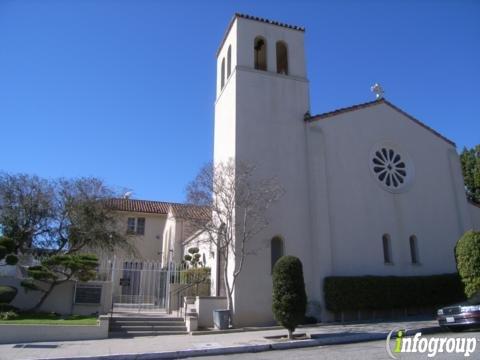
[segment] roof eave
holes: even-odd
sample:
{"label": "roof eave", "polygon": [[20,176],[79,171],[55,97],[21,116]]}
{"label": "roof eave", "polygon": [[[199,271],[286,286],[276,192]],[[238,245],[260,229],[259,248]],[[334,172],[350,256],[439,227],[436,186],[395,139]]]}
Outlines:
{"label": "roof eave", "polygon": [[233,25],[236,19],[240,18],[248,20],[261,22],[272,25],[286,28],[298,31],[305,32],[305,27],[295,25],[291,25],[273,20],[265,19],[267,18],[262,18],[236,12],[233,16],[228,25],[221,42],[216,52],[216,57],[218,57],[220,52]]}
{"label": "roof eave", "polygon": [[442,135],[438,132],[424,123],[414,117],[391,103],[384,98],[372,101],[348,107],[342,108],[332,111],[316,115],[310,117],[305,120],[307,122],[312,122],[329,118],[346,113],[382,104],[385,104],[408,118],[413,121],[418,125],[422,127],[454,147],[456,147],[456,143]]}

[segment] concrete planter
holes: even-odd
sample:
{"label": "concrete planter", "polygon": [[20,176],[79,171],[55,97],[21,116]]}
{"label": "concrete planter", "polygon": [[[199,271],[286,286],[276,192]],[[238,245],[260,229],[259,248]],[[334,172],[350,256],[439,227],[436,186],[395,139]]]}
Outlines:
{"label": "concrete planter", "polygon": [[64,341],[81,340],[104,339],[108,337],[109,316],[100,316],[97,325],[39,325],[17,324],[0,324],[0,343],[4,344],[13,343],[39,342],[50,341]]}
{"label": "concrete planter", "polygon": [[213,310],[218,309],[223,309],[227,306],[227,301],[226,297],[201,296],[197,296],[195,301],[195,305],[196,311],[198,315],[198,328],[211,328],[214,326],[213,317]]}

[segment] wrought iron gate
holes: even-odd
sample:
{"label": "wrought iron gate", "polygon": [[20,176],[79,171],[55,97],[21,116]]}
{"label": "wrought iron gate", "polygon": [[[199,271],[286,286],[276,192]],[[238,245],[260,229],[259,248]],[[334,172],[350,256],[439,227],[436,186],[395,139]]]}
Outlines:
{"label": "wrought iron gate", "polygon": [[183,265],[176,265],[172,263],[169,268],[162,267],[160,262],[137,260],[124,260],[114,259],[113,261],[109,260],[99,266],[99,280],[111,281],[112,287],[112,312],[169,312],[181,306],[179,296],[193,295],[187,291],[196,290],[201,286],[205,293],[199,295],[209,295],[209,271],[207,278],[204,273],[197,274],[193,273]]}
{"label": "wrought iron gate", "polygon": [[110,280],[112,284],[112,312],[118,312],[125,311],[129,312],[134,311],[151,311],[153,312],[162,311],[168,308],[169,296],[169,291],[171,271],[162,267],[160,262],[147,261],[141,260],[123,260],[115,259],[112,261],[108,261],[101,265],[106,280]]}

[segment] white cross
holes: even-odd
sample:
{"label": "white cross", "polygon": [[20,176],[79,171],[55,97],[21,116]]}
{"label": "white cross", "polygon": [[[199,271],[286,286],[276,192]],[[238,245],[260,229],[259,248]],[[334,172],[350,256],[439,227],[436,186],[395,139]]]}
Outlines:
{"label": "white cross", "polygon": [[371,87],[371,91],[376,95],[376,99],[378,100],[382,98],[383,98],[384,91],[381,85],[377,83],[376,83]]}

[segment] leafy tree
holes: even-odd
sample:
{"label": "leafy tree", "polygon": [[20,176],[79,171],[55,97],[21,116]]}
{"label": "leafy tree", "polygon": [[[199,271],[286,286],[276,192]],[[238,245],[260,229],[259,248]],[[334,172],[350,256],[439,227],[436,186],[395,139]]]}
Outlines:
{"label": "leafy tree", "polygon": [[455,250],[458,272],[465,286],[465,293],[468,298],[480,291],[480,232],[467,231],[460,239],[457,243]]}
{"label": "leafy tree", "polygon": [[87,249],[96,249],[111,250],[118,246],[130,247],[114,210],[109,207],[107,200],[118,195],[99,179],[89,178],[47,180],[34,176],[22,174],[15,175],[3,173],[0,177],[0,225],[3,234],[15,243],[14,254],[23,254],[46,250],[51,254],[69,253]]}
{"label": "leafy tree", "polygon": [[55,210],[53,184],[47,180],[25,174],[0,174],[0,225],[3,235],[14,241],[15,247],[13,251],[15,254],[20,253],[24,253],[34,245],[35,240],[43,239],[49,236],[52,232],[52,228]]}
{"label": "leafy tree", "polygon": [[306,309],[307,299],[303,275],[303,269],[301,261],[297,257],[291,256],[283,256],[275,263],[273,271],[273,291],[272,295],[273,299],[272,308],[274,316],[278,323],[287,329],[289,339],[293,339],[293,333],[296,327],[304,321]]}
{"label": "leafy tree", "polygon": [[[224,286],[227,299],[227,307],[231,314],[233,313],[233,294],[236,281],[242,270],[247,256],[252,255],[255,250],[250,245],[251,241],[268,225],[267,209],[282,196],[284,191],[274,178],[264,179],[259,179],[254,166],[240,162],[236,163],[231,158],[230,160],[204,166],[193,181],[187,186],[187,199],[190,204],[196,205],[205,212],[208,216],[192,216],[188,219],[202,236],[202,242],[208,243],[217,251],[220,263],[219,271],[223,271]],[[233,317],[230,324],[234,326]]]}
{"label": "leafy tree", "polygon": [[465,186],[468,198],[472,201],[480,204],[480,145],[478,145],[471,149],[464,148],[460,156],[463,175],[464,176]]}
{"label": "leafy tree", "polygon": [[199,248],[197,247],[192,247],[188,249],[188,254],[184,255],[184,259],[187,263],[188,264],[194,268],[197,268],[198,265],[202,266],[202,264],[200,261],[201,256],[199,252]]}
{"label": "leafy tree", "polygon": [[44,293],[36,309],[44,302],[55,286],[70,279],[90,279],[92,264],[97,261],[90,255],[84,255],[88,252],[109,251],[121,246],[132,253],[133,247],[128,242],[115,211],[109,204],[108,199],[116,197],[115,193],[100,180],[95,178],[87,178],[48,180],[25,174],[0,174],[0,229],[5,237],[0,240],[0,259],[5,258],[5,262],[12,264],[19,260],[25,266],[32,265],[24,255],[31,254],[40,259],[40,265],[30,267],[28,271],[30,279],[24,283],[25,287],[38,290]]}
{"label": "leafy tree", "polygon": [[58,255],[49,256],[41,262],[41,265],[28,267],[28,271],[29,279],[23,281],[22,285],[26,288],[32,290],[37,290],[43,293],[39,301],[31,310],[37,310],[44,302],[55,286],[70,280],[75,279],[82,281],[87,281],[95,279],[96,275],[96,269],[98,265],[98,261],[96,255],[86,254],[62,254]]}

